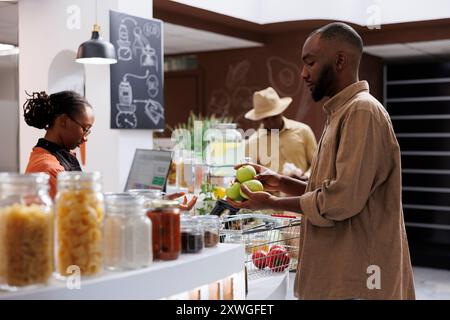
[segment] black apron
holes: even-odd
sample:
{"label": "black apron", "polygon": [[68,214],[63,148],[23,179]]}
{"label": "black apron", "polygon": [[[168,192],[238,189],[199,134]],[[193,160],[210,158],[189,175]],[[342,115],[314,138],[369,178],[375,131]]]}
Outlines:
{"label": "black apron", "polygon": [[62,148],[56,144],[47,140],[43,138],[40,138],[36,146],[44,149],[48,151],[57,158],[60,164],[64,167],[65,171],[82,171],[82,170],[78,161],[77,158],[68,151]]}

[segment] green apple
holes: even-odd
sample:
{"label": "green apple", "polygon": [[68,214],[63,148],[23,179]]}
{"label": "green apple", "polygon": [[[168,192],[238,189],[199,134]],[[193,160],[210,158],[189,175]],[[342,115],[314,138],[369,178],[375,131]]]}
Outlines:
{"label": "green apple", "polygon": [[[246,186],[253,192],[263,191],[264,190],[263,186],[261,182],[257,180],[248,180],[250,181],[246,181],[243,183],[242,184]],[[248,199],[247,195],[243,192],[240,189],[240,194],[244,199]]]}
{"label": "green apple", "polygon": [[232,200],[237,201],[241,201],[243,200],[241,196],[240,195],[240,188],[241,184],[239,182],[235,182],[232,186],[226,189],[226,196]]}
{"label": "green apple", "polygon": [[236,173],[236,177],[239,182],[242,183],[246,181],[253,180],[256,175],[256,171],[253,166],[247,165],[239,168]]}

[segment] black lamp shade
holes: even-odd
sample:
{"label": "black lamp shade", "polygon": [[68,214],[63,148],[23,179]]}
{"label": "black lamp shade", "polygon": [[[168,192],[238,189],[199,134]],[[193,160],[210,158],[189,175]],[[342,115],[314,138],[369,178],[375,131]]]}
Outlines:
{"label": "black lamp shade", "polygon": [[116,53],[113,45],[109,42],[102,40],[99,33],[94,26],[91,39],[83,43],[79,46],[76,58],[76,62],[80,63],[91,64],[112,64],[117,63]]}

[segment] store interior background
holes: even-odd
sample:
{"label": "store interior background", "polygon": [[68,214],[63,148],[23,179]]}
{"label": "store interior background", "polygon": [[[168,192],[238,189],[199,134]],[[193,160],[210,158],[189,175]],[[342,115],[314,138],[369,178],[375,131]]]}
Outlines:
{"label": "store interior background", "polygon": [[[256,11],[252,22],[243,16],[232,17],[230,11],[243,12],[258,1],[236,2],[235,7],[223,5],[218,12],[208,11],[208,5],[200,1],[136,0],[98,0],[98,18],[103,38],[109,39],[109,9],[147,18],[157,18],[164,21],[165,78],[164,105],[167,125],[172,127],[187,120],[190,112],[205,115],[231,116],[243,130],[256,126],[242,117],[252,106],[252,93],[272,85],[283,96],[290,96],[294,99],[285,116],[309,124],[319,140],[324,124],[323,101],[315,103],[299,76],[302,64],[300,57],[302,44],[311,31],[331,21],[346,20],[345,1],[304,1],[303,8],[295,1],[284,0],[285,10],[276,7],[277,1],[260,1],[267,5],[266,12],[285,12],[288,7],[301,11],[301,20],[258,24]],[[450,138],[450,1],[362,1],[356,1],[362,11],[360,24],[352,24],[364,39],[365,49],[359,78],[368,81],[373,95],[384,104],[391,115],[402,151],[403,175],[403,202],[409,242],[414,265],[450,270]],[[78,70],[74,60],[78,45],[89,38],[95,18],[95,3],[91,0],[22,0],[18,1],[0,1],[0,43],[17,45],[19,53],[10,54],[0,51],[0,135],[2,151],[0,155],[0,171],[24,171],[31,148],[43,133],[26,125],[23,120],[21,107],[25,101],[25,92],[47,90],[58,86],[58,81],[72,81],[61,76],[62,70]],[[152,148],[157,142],[170,137],[170,130],[156,133],[146,130],[114,130],[109,128],[110,110],[109,66],[86,65],[81,73],[87,99],[95,108],[96,122],[87,146],[87,164],[84,170],[100,170],[103,174],[105,191],[122,191],[135,148]],[[375,13],[367,8],[380,9],[381,29],[369,29],[365,24]],[[79,8],[80,25],[69,25],[70,17],[75,13],[73,5]]]}

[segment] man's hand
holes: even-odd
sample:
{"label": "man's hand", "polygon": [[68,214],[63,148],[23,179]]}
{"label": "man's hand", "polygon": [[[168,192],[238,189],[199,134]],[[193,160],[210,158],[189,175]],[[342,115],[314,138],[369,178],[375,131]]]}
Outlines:
{"label": "man's hand", "polygon": [[242,208],[254,210],[269,209],[273,208],[274,202],[275,197],[266,192],[252,192],[246,185],[241,185],[242,192],[246,194],[249,199],[245,201],[239,202],[232,201],[229,197],[226,201],[236,208]]}
{"label": "man's hand", "polygon": [[263,185],[265,190],[270,191],[280,191],[281,175],[263,166],[257,164],[249,163],[245,163],[247,164],[242,164],[235,166],[236,170],[243,166],[248,165],[249,165],[255,168],[257,174],[254,179],[259,180]]}

